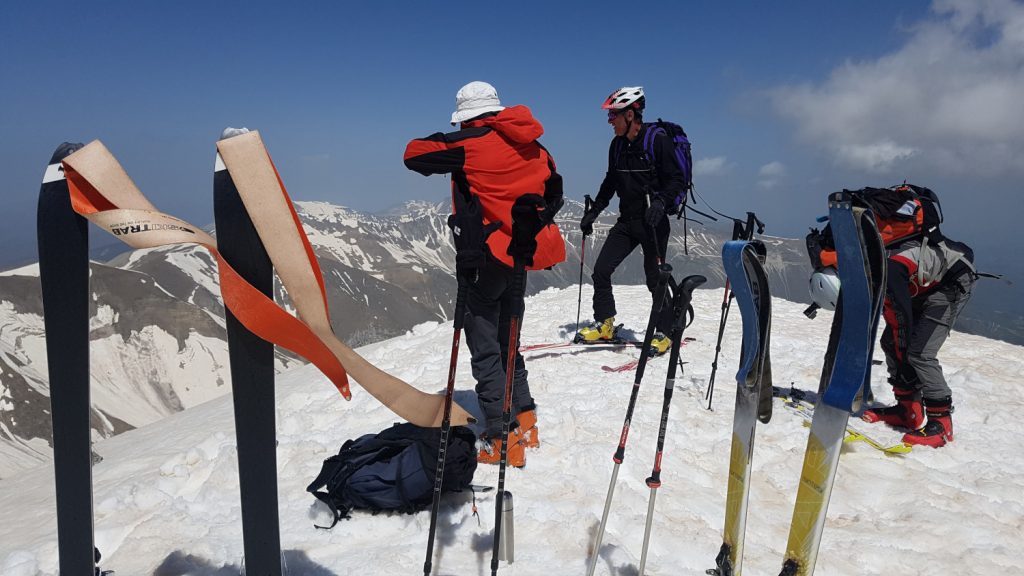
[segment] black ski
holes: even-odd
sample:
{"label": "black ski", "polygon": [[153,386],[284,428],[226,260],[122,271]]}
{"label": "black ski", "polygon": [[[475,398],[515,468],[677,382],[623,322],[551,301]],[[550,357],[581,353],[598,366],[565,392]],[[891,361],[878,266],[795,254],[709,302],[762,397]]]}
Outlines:
{"label": "black ski", "polygon": [[[274,346],[247,330],[229,310],[225,309],[227,329],[237,444],[245,565],[248,576],[278,576],[282,575],[277,485],[274,356]],[[218,155],[214,175],[214,209],[219,253],[246,281],[269,297],[273,298],[273,269],[268,255],[243,204],[233,181]]]}
{"label": "black ski", "polygon": [[95,560],[90,434],[89,313],[90,294],[87,221],[72,210],[68,187],[60,161],[84,145],[65,142],[56,149],[45,172],[40,191],[37,215],[38,252],[42,292],[53,434],[53,449],[57,515],[59,572],[65,575],[92,575],[95,570]]}

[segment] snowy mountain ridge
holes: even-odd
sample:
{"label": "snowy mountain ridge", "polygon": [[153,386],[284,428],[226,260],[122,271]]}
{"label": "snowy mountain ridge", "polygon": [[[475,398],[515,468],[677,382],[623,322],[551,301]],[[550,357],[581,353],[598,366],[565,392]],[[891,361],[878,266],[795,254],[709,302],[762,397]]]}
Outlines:
{"label": "snowy mountain ridge", "polygon": [[[202,247],[173,246],[154,249],[123,252],[105,262],[92,263],[92,424],[97,440],[149,423],[228,392],[229,378],[222,307],[215,261]],[[356,347],[402,334],[419,323],[448,320],[455,304],[454,253],[446,220],[450,207],[444,202],[410,201],[384,214],[368,214],[323,202],[295,202],[297,211],[323,270],[335,332]],[[38,265],[0,273],[0,478],[48,460],[51,435]],[[712,287],[725,284],[719,252],[730,231],[691,223],[685,245],[678,222],[667,254],[679,273],[704,273]],[[570,199],[556,219],[566,240],[567,261],[550,270],[529,274],[528,294],[552,287],[576,286],[579,281],[582,238],[578,225],[584,206]],[[765,236],[770,248],[767,266],[775,295],[796,300],[806,300],[807,261],[801,241]],[[595,234],[587,239],[584,281],[589,284],[590,267],[616,216],[610,210],[595,225]],[[638,283],[644,277],[639,250],[624,262],[613,278],[616,283]],[[301,360],[279,349],[276,362],[281,371]],[[277,300],[288,307],[287,294],[277,285]],[[584,323],[589,315],[588,301],[581,304]]]}

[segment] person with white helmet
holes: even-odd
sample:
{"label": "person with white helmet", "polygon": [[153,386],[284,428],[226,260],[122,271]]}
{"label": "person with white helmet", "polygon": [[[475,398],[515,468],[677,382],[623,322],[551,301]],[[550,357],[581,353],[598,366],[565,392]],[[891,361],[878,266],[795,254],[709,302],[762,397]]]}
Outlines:
{"label": "person with white helmet", "polygon": [[[650,157],[644,147],[644,136],[656,126],[642,122],[646,99],[642,86],[621,88],[611,93],[602,105],[614,133],[609,149],[606,175],[591,209],[584,214],[579,227],[585,236],[593,233],[593,224],[615,194],[619,196],[619,218],[610,231],[597,259],[592,276],[594,287],[593,305],[595,322],[578,333],[578,340],[589,342],[614,339],[616,307],[610,277],[624,259],[639,246],[643,253],[646,284],[653,294],[659,275],[659,266],[665,259],[670,228],[667,210],[686,187],[684,174],[674,160],[674,143],[664,132],[656,133],[653,140],[654,158]],[[652,345],[653,353],[665,353],[671,343],[667,335],[671,326],[671,307],[665,305],[663,317],[659,319]]]}
{"label": "person with white helmet", "polygon": [[[503,403],[509,352],[511,310],[517,305],[513,301],[513,257],[509,252],[521,244],[513,239],[512,208],[518,198],[529,195],[541,196],[545,205],[527,270],[543,270],[565,260],[564,240],[552,219],[563,203],[561,178],[549,153],[538,141],[544,130],[526,106],[503,107],[493,86],[476,80],[459,89],[450,123],[460,125],[460,130],[411,140],[403,157],[406,167],[424,175],[450,173],[454,213],[449,223],[456,234],[456,273],[468,282],[464,328],[479,400],[485,416],[483,436],[486,445],[477,458],[481,463],[496,464],[500,461]],[[523,356],[516,349],[513,382],[513,424],[508,439],[508,464],[517,467],[525,466],[525,448],[539,446],[537,419]]]}

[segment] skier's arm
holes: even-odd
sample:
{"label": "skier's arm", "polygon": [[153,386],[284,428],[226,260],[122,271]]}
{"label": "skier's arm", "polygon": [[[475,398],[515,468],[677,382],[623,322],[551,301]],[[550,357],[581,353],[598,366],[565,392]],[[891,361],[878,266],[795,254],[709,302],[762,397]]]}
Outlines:
{"label": "skier's arm", "polygon": [[490,132],[491,128],[481,127],[473,127],[446,134],[438,132],[424,138],[412,140],[407,146],[404,156],[404,161],[407,168],[425,175],[460,172],[464,172],[465,158],[465,144],[467,139],[480,137]]}
{"label": "skier's arm", "polygon": [[449,173],[462,170],[465,160],[465,150],[463,146],[452,146],[444,133],[438,132],[425,138],[412,140],[407,146],[404,156],[404,162],[407,168],[427,176],[434,174]]}
{"label": "skier's arm", "polygon": [[564,201],[563,181],[561,175],[557,173],[556,167],[553,159],[546,149],[548,160],[548,166],[550,171],[550,175],[545,182],[544,199],[545,204],[544,219],[547,223],[553,222],[556,214],[562,208]]}
{"label": "skier's arm", "polygon": [[654,138],[655,160],[658,179],[661,189],[654,192],[663,200],[665,207],[672,207],[676,198],[684,193],[685,183],[684,175],[674,159],[675,147],[670,138],[666,135],[658,133]]}
{"label": "skier's arm", "polygon": [[594,202],[594,207],[598,214],[608,206],[616,191],[616,177],[614,174],[614,151],[617,144],[617,139],[613,138],[609,147],[608,158],[608,165],[605,177],[601,184],[596,198]]}

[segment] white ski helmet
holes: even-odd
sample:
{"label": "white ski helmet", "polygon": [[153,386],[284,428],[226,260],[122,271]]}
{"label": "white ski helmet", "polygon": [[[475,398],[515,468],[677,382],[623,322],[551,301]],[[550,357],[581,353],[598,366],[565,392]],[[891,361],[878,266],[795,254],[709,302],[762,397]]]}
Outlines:
{"label": "white ski helmet", "polygon": [[809,283],[809,290],[812,300],[820,307],[827,310],[835,310],[839,297],[840,281],[835,268],[829,267],[815,269],[811,276]]}
{"label": "white ski helmet", "polygon": [[630,108],[636,110],[642,111],[645,106],[645,97],[642,87],[623,87],[615,91],[606,99],[602,105],[602,109],[619,110]]}

